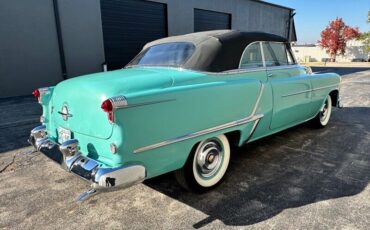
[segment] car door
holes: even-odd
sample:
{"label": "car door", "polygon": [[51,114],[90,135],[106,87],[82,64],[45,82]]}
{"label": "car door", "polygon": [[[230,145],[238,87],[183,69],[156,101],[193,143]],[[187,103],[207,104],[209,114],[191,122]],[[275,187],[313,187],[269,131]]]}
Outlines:
{"label": "car door", "polygon": [[247,135],[253,134],[248,138],[253,139],[262,136],[266,135],[270,130],[269,126],[271,121],[273,103],[272,102],[272,91],[269,85],[267,77],[266,68],[263,58],[262,50],[262,46],[261,42],[257,41],[252,43],[247,46],[243,52],[239,65],[239,69],[243,78],[255,79],[261,82],[262,86],[261,97],[259,98],[259,102],[255,112],[264,115],[262,119],[254,122],[253,127],[250,134],[248,131]]}
{"label": "car door", "polygon": [[307,119],[310,113],[311,91],[311,84],[309,79],[302,68],[296,64],[288,44],[276,42],[263,42],[262,45],[268,79],[272,89],[273,99],[273,113],[270,126],[270,129],[275,130],[290,126]]}

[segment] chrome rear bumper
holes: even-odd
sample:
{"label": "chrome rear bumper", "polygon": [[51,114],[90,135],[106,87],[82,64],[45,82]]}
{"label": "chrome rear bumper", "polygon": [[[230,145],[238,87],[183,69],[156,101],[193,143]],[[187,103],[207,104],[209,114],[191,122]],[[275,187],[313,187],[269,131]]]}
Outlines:
{"label": "chrome rear bumper", "polygon": [[41,125],[32,130],[28,141],[36,150],[42,153],[65,169],[65,170],[74,174],[88,182],[90,182],[92,187],[96,189],[101,188],[111,188],[115,187],[124,188],[142,182],[146,176],[146,168],[140,165],[121,166],[123,167],[109,168],[101,167],[100,163],[94,160],[84,156],[79,151],[79,141],[74,139],[67,141],[60,145],[49,139],[47,135],[45,126]]}

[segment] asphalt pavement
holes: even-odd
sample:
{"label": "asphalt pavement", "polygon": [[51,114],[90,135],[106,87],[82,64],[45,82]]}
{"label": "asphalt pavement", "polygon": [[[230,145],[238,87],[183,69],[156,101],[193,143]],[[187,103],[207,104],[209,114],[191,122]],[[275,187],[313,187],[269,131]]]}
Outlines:
{"label": "asphalt pavement", "polygon": [[222,228],[267,229],[369,229],[370,221],[370,69],[342,68],[330,69],[323,67],[319,69],[314,67],[312,71],[319,72],[335,71],[343,75],[342,96],[344,105],[344,109],[334,109],[329,125],[324,129],[313,129],[307,123],[252,143],[235,150],[224,183],[208,193],[200,195],[184,191],[176,182],[171,173],[152,179],[128,189],[99,194],[82,203],[76,203],[77,196],[89,187],[79,179],[59,168],[39,153],[29,155],[24,154],[31,149],[26,142],[30,129],[37,125],[41,110],[34,98],[23,97],[0,99],[0,229],[193,229],[217,229]]}

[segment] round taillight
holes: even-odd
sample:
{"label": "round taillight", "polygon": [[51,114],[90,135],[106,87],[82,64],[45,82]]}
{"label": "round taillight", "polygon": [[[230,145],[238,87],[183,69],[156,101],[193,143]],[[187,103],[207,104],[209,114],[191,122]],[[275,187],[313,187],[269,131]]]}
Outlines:
{"label": "round taillight", "polygon": [[103,102],[101,106],[102,109],[106,112],[111,112],[113,110],[113,106],[111,101],[108,99],[104,101]]}
{"label": "round taillight", "polygon": [[35,89],[32,93],[33,96],[37,98],[41,97],[40,96],[40,92],[39,89]]}

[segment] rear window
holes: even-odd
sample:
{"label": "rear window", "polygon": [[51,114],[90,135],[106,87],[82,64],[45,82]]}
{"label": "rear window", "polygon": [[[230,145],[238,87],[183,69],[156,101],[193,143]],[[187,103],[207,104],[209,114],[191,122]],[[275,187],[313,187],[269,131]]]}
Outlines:
{"label": "rear window", "polygon": [[177,42],[175,43],[166,43],[152,46],[146,49],[137,55],[126,67],[133,66],[175,66],[177,67],[182,65],[190,58],[194,51],[195,47],[192,43],[182,42]]}

